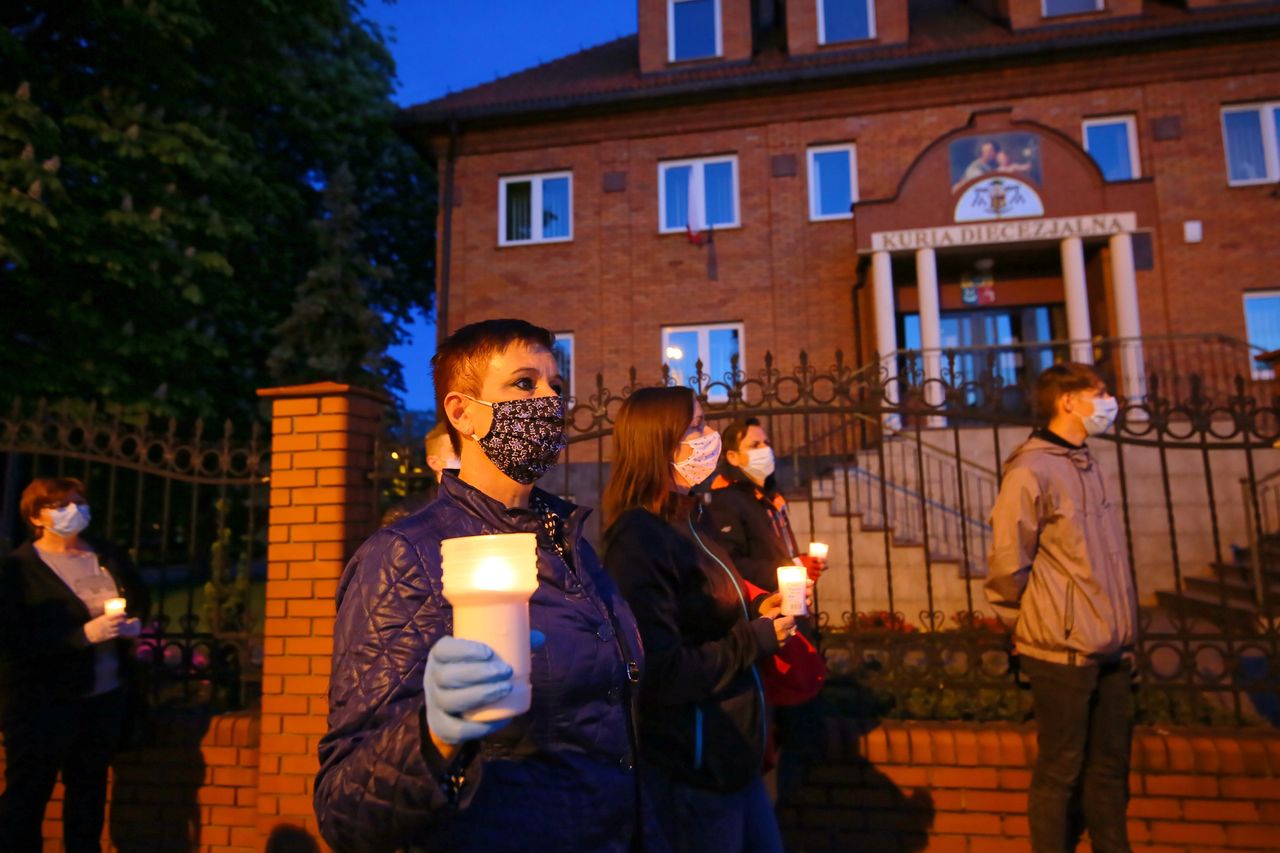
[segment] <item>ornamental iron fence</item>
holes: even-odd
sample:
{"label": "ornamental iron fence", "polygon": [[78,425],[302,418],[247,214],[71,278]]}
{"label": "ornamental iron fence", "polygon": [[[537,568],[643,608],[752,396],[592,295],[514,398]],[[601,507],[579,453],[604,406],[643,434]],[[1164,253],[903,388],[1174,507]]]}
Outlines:
{"label": "ornamental iron fence", "polygon": [[[940,378],[928,380],[904,358],[890,377],[877,362],[855,368],[839,355],[821,369],[802,353],[797,367],[785,372],[767,354],[762,369],[708,376],[700,362],[690,380],[709,422],[721,429],[736,417],[756,417],[770,436],[777,458],[776,481],[787,497],[798,541],[827,541],[831,565],[817,586],[817,611],[831,678],[826,700],[838,711],[856,716],[940,719],[1024,719],[1030,707],[1005,631],[986,602],[983,587],[990,536],[988,518],[1007,456],[1028,434],[1033,422],[1027,405],[1031,376],[1008,375],[995,352],[982,362],[956,367],[964,353],[944,353]],[[1197,374],[1147,372],[1144,397],[1124,399],[1116,428],[1091,442],[1106,477],[1108,498],[1123,516],[1126,554],[1141,604],[1135,659],[1135,687],[1139,718],[1148,722],[1280,724],[1280,501],[1272,472],[1280,470],[1280,410],[1250,394],[1251,380],[1240,377],[1208,387]],[[609,475],[613,422],[623,401],[638,387],[673,383],[665,368],[646,384],[633,368],[625,385],[614,391],[598,376],[595,385],[568,402],[569,447],[540,485],[582,505],[597,506]],[[411,492],[429,477],[417,439],[388,439],[395,452],[372,477]],[[598,519],[587,534],[599,543]]]}
{"label": "ornamental iron fence", "polygon": [[0,465],[4,473],[0,498],[0,557],[25,540],[27,532],[18,507],[21,491],[34,477],[73,476],[85,483],[94,519],[87,533],[128,550],[151,594],[152,607],[134,652],[155,704],[199,704],[226,709],[246,706],[260,693],[262,653],[260,621],[266,572],[269,443],[256,424],[242,436],[226,421],[219,435],[210,435],[203,421],[156,423],[104,414],[91,405],[69,402],[26,405],[17,400],[0,420]]}

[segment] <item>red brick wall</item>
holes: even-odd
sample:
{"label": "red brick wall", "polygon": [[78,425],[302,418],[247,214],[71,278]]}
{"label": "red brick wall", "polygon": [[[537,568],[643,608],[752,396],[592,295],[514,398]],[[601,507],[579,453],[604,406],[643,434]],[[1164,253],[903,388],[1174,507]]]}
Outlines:
{"label": "red brick wall", "polygon": [[346,562],[360,542],[376,527],[373,490],[367,474],[374,468],[373,443],[388,401],[377,394],[333,383],[264,390],[259,394],[272,400],[272,464],[264,648],[258,826],[263,838],[281,821],[316,831],[312,799],[319,738],[325,733],[337,583]]}
{"label": "red brick wall", "polygon": [[[263,848],[256,807],[259,733],[257,714],[250,712],[209,716],[156,712],[151,743],[145,748],[117,755],[109,783],[109,801],[103,839],[104,850],[190,850],[205,853],[256,853]],[[47,808],[43,834],[47,851],[61,850],[63,789],[59,783]],[[4,753],[0,748],[0,772],[4,765]]]}
{"label": "red brick wall", "polygon": [[[645,381],[659,373],[661,325],[718,321],[745,321],[747,366],[757,370],[768,348],[784,366],[794,364],[802,347],[824,361],[839,347],[851,358],[854,338],[851,295],[857,262],[852,222],[808,222],[804,152],[811,143],[857,142],[861,199],[891,199],[916,158],[933,140],[968,123],[974,111],[1007,106],[1014,121],[1036,122],[1079,142],[1083,118],[1114,113],[1136,114],[1143,174],[1154,179],[1154,270],[1138,273],[1143,333],[1217,332],[1244,337],[1242,291],[1279,286],[1280,244],[1270,236],[1276,205],[1271,186],[1227,187],[1219,113],[1221,104],[1275,97],[1280,90],[1280,51],[1263,41],[1055,62],[1040,60],[1015,68],[953,72],[943,77],[888,77],[838,88],[603,114],[462,134],[457,174],[464,204],[455,209],[449,327],[499,315],[517,315],[575,335],[579,387],[601,370],[610,389],[626,385],[626,367],[637,365]],[[741,228],[716,233],[719,282],[707,280],[706,255],[679,235],[658,235],[657,163],[662,159],[728,152],[739,156]],[[565,167],[574,171],[574,240],[570,243],[499,248],[497,244],[498,175]],[[1179,138],[1155,141],[1151,122],[1170,116],[1182,123]],[[798,167],[795,177],[772,177],[771,157],[794,156]],[[1181,224],[1189,218],[1204,222],[1204,243],[1184,244]],[[604,193],[604,172],[625,172],[626,191]],[[870,312],[863,311],[864,339],[872,338]]]}
{"label": "red brick wall", "polygon": [[1134,16],[1142,13],[1142,0],[1104,0],[1102,10],[1076,15],[1043,17],[1043,0],[999,0],[1002,10],[1007,10],[1004,15],[1014,30],[1078,21],[1082,19],[1094,19],[1102,17]]}
{"label": "red brick wall", "polygon": [[[849,721],[827,720],[827,762],[811,771],[802,790],[779,810],[789,850],[798,852],[836,849],[954,851],[958,853],[1029,852],[1026,797],[1036,750],[1031,728],[994,724],[886,723],[864,734]],[[1280,733],[1269,731],[1214,731],[1139,729],[1134,740],[1128,832],[1136,853],[1176,853],[1184,851],[1280,849]]]}

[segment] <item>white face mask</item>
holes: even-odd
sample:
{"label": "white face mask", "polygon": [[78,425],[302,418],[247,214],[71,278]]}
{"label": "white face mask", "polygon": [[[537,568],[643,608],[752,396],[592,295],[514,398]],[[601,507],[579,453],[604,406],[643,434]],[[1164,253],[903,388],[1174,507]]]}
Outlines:
{"label": "white face mask", "polygon": [[1109,395],[1093,398],[1093,410],[1091,414],[1082,418],[1082,423],[1088,435],[1093,436],[1106,432],[1113,424],[1117,416],[1119,407],[1118,402],[1114,397]]}
{"label": "white face mask", "polygon": [[746,452],[746,462],[741,466],[741,470],[757,484],[762,485],[767,478],[774,473],[776,462],[772,448],[766,446],[752,449]]}
{"label": "white face mask", "polygon": [[712,431],[682,441],[693,450],[690,456],[682,460],[671,463],[676,470],[691,488],[701,484],[714,473],[721,449],[721,439],[718,432]]}
{"label": "white face mask", "polygon": [[48,528],[61,536],[71,536],[77,534],[86,528],[90,522],[91,515],[88,505],[69,503],[65,507],[50,510],[51,522]]}

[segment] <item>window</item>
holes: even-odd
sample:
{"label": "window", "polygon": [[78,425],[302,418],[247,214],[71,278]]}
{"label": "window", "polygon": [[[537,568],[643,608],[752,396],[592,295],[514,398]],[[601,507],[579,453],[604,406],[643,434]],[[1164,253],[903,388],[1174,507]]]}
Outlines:
{"label": "window", "polygon": [[[1245,294],[1243,298],[1248,343],[1265,351],[1280,349],[1280,291],[1267,291]],[[1275,371],[1255,361],[1251,363],[1254,378],[1273,378]]]}
{"label": "window", "polygon": [[505,246],[531,243],[567,241],[572,239],[572,177],[570,171],[537,175],[515,176],[500,179],[499,218],[499,244]]}
{"label": "window", "polygon": [[740,322],[696,326],[664,327],[662,331],[663,361],[670,369],[671,376],[675,384],[698,389],[697,361],[701,361],[707,384],[719,383],[708,389],[708,402],[724,402],[728,400],[728,386],[732,384],[729,376],[733,370],[733,359],[736,355],[740,368],[743,357],[743,326]]}
{"label": "window", "polygon": [[574,336],[572,332],[555,332],[554,337],[554,343],[552,353],[560,373],[563,382],[562,395],[566,400],[571,399],[576,392],[574,380]]}
{"label": "window", "polygon": [[1280,145],[1277,140],[1280,135],[1280,102],[1229,107],[1222,109],[1222,123],[1229,185],[1234,186],[1274,182],[1280,179]]}
{"label": "window", "polygon": [[874,38],[875,28],[873,0],[816,0],[818,8],[818,43],[823,45]]}
{"label": "window", "polygon": [[[730,157],[665,162],[659,164],[659,183],[660,233],[684,232],[691,224],[695,230],[701,230],[704,218],[706,226],[719,228],[738,227],[737,196],[737,157]],[[690,200],[694,208],[693,223],[690,222]],[[701,200],[701,210],[697,209]]]}
{"label": "window", "polygon": [[1140,177],[1140,163],[1137,144],[1136,123],[1133,116],[1113,116],[1085,120],[1083,124],[1084,146],[1098,165],[1106,181],[1124,181]]}
{"label": "window", "polygon": [[1042,0],[1043,6],[1043,17],[1050,17],[1089,13],[1103,10],[1103,0]]}
{"label": "window", "polygon": [[720,0],[668,0],[669,62],[717,57],[722,53],[721,36],[721,17]]}
{"label": "window", "polygon": [[856,162],[856,147],[851,144],[816,147],[808,149],[807,162],[811,221],[852,218],[851,206],[858,199]]}

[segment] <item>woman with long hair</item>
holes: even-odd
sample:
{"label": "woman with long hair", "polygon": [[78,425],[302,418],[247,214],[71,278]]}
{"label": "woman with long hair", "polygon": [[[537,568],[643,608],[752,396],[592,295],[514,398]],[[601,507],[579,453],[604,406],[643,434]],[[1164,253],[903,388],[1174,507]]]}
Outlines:
{"label": "woman with long hair", "polygon": [[640,388],[621,406],[615,427],[613,472],[604,496],[606,565],[635,614],[646,651],[646,668],[641,682],[639,721],[642,777],[668,841],[676,850],[781,851],[778,827],[762,780],[761,765],[766,745],[767,709],[756,663],[772,655],[795,630],[793,617],[781,616],[778,594],[752,596],[729,556],[702,527],[703,505],[694,492],[713,475],[720,452],[720,435],[706,425],[700,405],[690,388]]}

